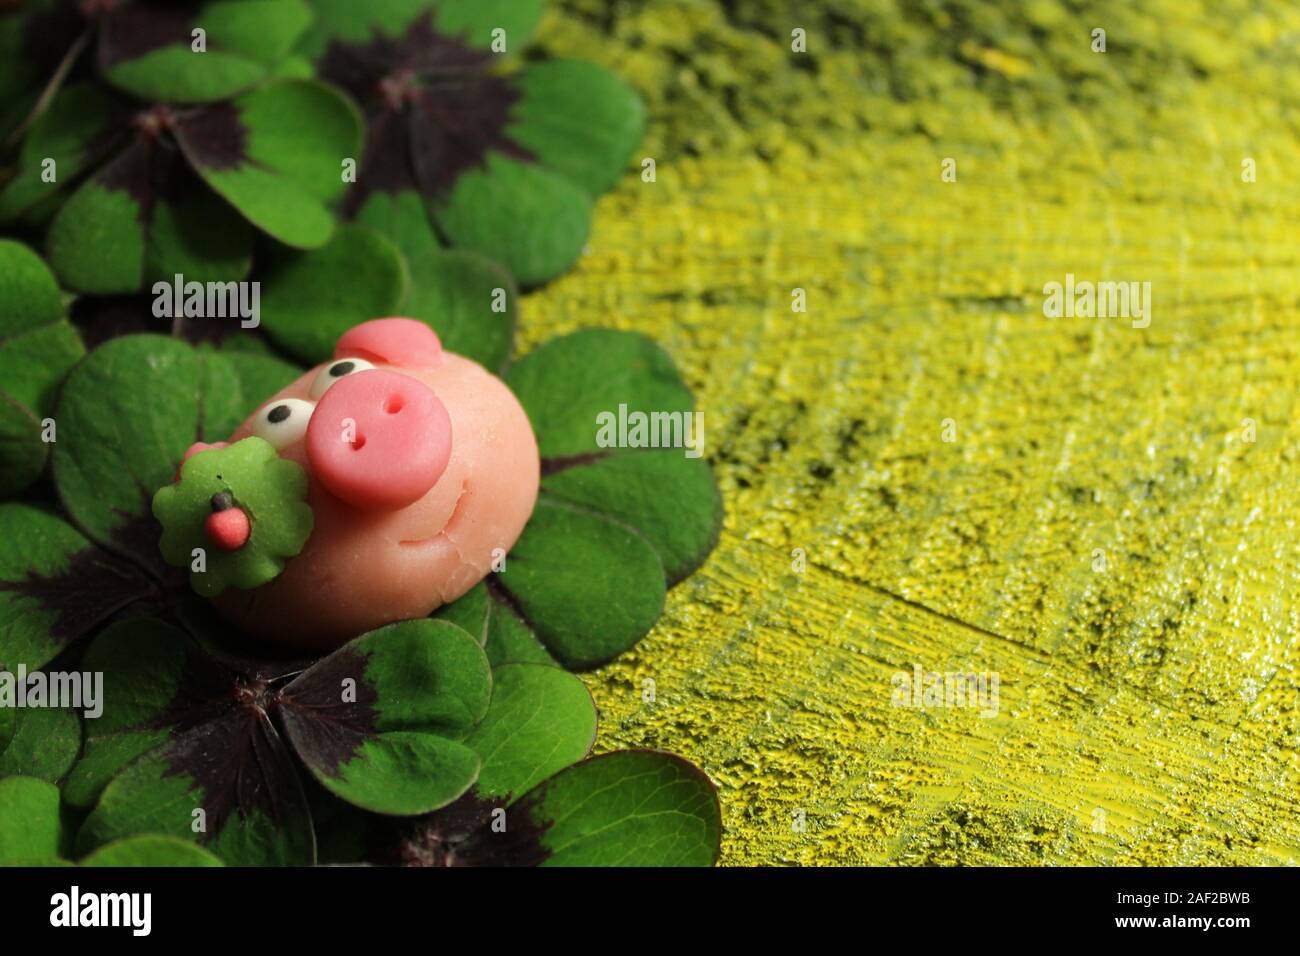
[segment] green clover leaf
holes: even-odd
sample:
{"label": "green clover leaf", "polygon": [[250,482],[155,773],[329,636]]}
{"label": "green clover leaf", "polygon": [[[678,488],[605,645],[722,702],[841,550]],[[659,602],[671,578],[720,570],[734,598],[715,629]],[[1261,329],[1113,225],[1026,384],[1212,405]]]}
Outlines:
{"label": "green clover leaf", "polygon": [[[162,487],[153,495],[152,512],[164,527],[160,547],[167,562],[178,567],[192,566],[195,549],[205,552],[205,568],[191,571],[190,580],[197,593],[213,598],[229,587],[251,589],[271,581],[283,571],[286,560],[299,554],[314,527],[311,507],[306,503],[307,475],[298,463],[279,457],[274,447],[262,438],[250,437],[229,446],[202,451],[190,457],[181,468],[179,483]],[[224,495],[226,506],[242,509],[252,526],[247,540],[238,550],[224,551],[210,546],[205,523],[213,513],[213,500]]]}
{"label": "green clover leaf", "polygon": [[611,659],[639,642],[659,617],[666,589],[696,570],[715,544],[721,527],[722,501],[705,458],[684,447],[602,448],[597,421],[623,407],[627,413],[694,415],[693,401],[666,352],[642,336],[610,330],[587,330],[547,342],[513,366],[506,377],[531,419],[542,456],[542,486],[535,512],[508,557],[506,568],[436,614],[484,635],[492,663],[557,660],[568,668],[586,669]]}
{"label": "green clover leaf", "polygon": [[528,792],[506,811],[513,816],[523,815],[526,828],[536,834],[538,846],[546,855],[541,864],[547,866],[711,866],[720,854],[721,816],[715,788],[706,775],[687,761],[671,754],[649,751],[622,751],[595,757],[559,773]]}
{"label": "green clover leaf", "polygon": [[268,260],[262,294],[262,328],[273,343],[306,363],[316,363],[332,357],[334,345],[341,334],[358,323],[357,316],[373,317],[399,314],[408,286],[407,264],[399,249],[383,235],[359,225],[340,226],[331,241],[321,248],[306,253],[279,246]]}
{"label": "green clover leaf", "polygon": [[197,439],[212,442],[224,440],[264,396],[245,397],[236,369],[223,353],[198,351],[180,340],[154,335],[133,335],[112,339],[95,349],[67,375],[55,412],[61,434],[52,454],[54,479],[64,508],[80,529],[105,549],[123,555],[159,578],[166,572],[158,551],[158,526],[149,509],[156,489],[172,482],[184,451]]}
{"label": "green clover leaf", "polygon": [[40,422],[31,410],[0,391],[0,497],[8,497],[21,492],[34,483],[44,471],[48,456],[48,444],[42,440]]}
{"label": "green clover leaf", "polygon": [[0,779],[0,867],[56,866],[119,867],[207,867],[224,865],[217,857],[188,841],[152,834],[129,837],[101,846],[74,864],[65,858],[73,835],[60,808],[58,789],[48,782],[28,776],[12,775]]}
{"label": "green clover leaf", "polygon": [[85,353],[80,337],[65,317],[58,287],[45,264],[27,247],[14,241],[0,239],[0,444],[0,498],[15,495],[29,487],[44,471],[50,448],[41,420],[52,414],[56,390],[70,368]]}
{"label": "green clover leaf", "polygon": [[479,754],[482,764],[472,792],[478,801],[499,799],[521,794],[546,778],[588,755],[596,739],[597,713],[593,699],[581,679],[558,668],[539,664],[505,664],[493,670],[492,700],[482,720],[464,739],[464,743]]}
{"label": "green clover leaf", "polygon": [[21,775],[58,783],[63,779],[76,759],[82,744],[82,721],[78,713],[68,708],[52,707],[0,708],[9,715],[13,725],[7,740],[4,731],[0,727],[0,778],[13,775]]}
{"label": "green clover leaf", "polygon": [[0,865],[11,865],[20,861],[60,857],[68,839],[60,809],[60,795],[57,786],[44,780],[26,776],[11,776],[0,779]]}
{"label": "green clover leaf", "polygon": [[501,266],[473,252],[443,248],[435,237],[421,207],[377,196],[371,212],[340,228],[326,246],[309,252],[276,247],[265,261],[262,303],[262,327],[271,341],[303,362],[315,364],[331,357],[338,337],[358,323],[358,316],[402,315],[424,321],[438,333],[444,348],[474,360],[492,370],[502,370],[512,348],[519,298],[513,279]]}
{"label": "green clover leaf", "polygon": [[85,867],[219,867],[225,865],[220,859],[202,848],[187,841],[176,838],[156,835],[141,835],[112,842],[98,848],[81,859],[77,865]]}

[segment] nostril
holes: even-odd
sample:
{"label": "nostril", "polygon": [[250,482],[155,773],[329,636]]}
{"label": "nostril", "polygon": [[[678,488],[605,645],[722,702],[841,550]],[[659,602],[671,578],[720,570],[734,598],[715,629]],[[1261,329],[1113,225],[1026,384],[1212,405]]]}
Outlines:
{"label": "nostril", "polygon": [[452,448],[451,422],[446,408],[430,388],[413,376],[384,369],[367,369],[342,378],[325,392],[313,412],[307,429],[305,450],[313,475],[330,494],[360,509],[394,511],[412,503],[428,492],[447,468]]}

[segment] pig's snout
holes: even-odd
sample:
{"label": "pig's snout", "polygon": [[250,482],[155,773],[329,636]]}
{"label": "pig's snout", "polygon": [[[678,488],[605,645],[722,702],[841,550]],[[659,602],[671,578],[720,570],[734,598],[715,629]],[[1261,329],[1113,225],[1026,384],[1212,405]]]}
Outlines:
{"label": "pig's snout", "polygon": [[370,510],[397,510],[418,500],[430,490],[447,467],[452,445],[451,422],[445,407],[431,389],[415,378],[384,369],[369,369],[336,381],[323,395],[313,413],[305,437],[306,453],[314,475],[330,493],[358,508]]}

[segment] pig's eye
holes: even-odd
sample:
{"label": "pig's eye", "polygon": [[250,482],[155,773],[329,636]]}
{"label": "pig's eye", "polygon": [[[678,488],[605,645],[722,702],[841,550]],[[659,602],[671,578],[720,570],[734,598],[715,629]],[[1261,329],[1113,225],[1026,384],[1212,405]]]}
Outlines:
{"label": "pig's eye", "polygon": [[304,435],[315,407],[314,403],[294,398],[284,398],[269,403],[258,412],[252,424],[252,431],[254,435],[267,441],[277,450],[282,450],[301,439]]}
{"label": "pig's eye", "polygon": [[334,361],[323,368],[317,376],[310,389],[310,396],[314,399],[319,399],[329,388],[332,384],[340,379],[375,367],[370,363],[360,358],[347,358]]}

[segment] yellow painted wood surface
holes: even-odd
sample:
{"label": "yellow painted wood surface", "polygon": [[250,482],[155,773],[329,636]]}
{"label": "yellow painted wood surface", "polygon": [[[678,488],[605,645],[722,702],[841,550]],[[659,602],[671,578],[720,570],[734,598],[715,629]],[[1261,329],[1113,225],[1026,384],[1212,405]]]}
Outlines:
{"label": "yellow painted wood surface", "polygon": [[[599,747],[660,746],[696,760],[721,789],[725,864],[1294,864],[1300,861],[1300,588],[1300,8],[1293,4],[1222,2],[943,4],[761,0],[565,0],[547,16],[539,40],[548,54],[590,57],[624,74],[648,99],[652,124],[641,155],[657,160],[657,182],[630,175],[599,205],[588,252],[573,273],[525,300],[523,347],[581,326],[613,326],[645,332],[668,348],[695,392],[728,513],[720,544],[703,570],[671,592],[664,618],[639,648],[588,678],[602,713]],[[1043,285],[1070,274],[1085,280],[1150,281],[1153,321],[1143,330],[1120,318],[1045,318]],[[926,670],[999,673],[999,714],[892,706],[891,676],[919,665]],[[806,30],[808,54],[790,52],[793,29]],[[791,311],[793,289],[807,290],[807,313]],[[941,182],[943,159],[956,159],[957,182]],[[1107,30],[1106,53],[1090,50],[1095,27]]]}

